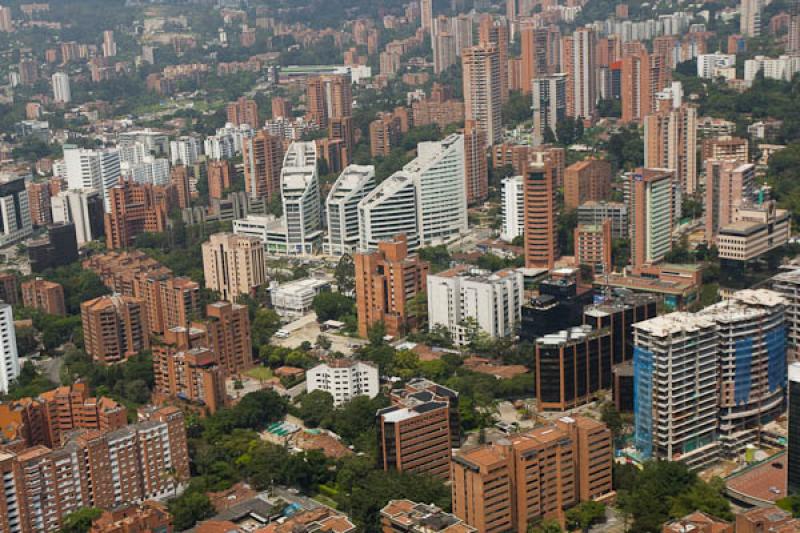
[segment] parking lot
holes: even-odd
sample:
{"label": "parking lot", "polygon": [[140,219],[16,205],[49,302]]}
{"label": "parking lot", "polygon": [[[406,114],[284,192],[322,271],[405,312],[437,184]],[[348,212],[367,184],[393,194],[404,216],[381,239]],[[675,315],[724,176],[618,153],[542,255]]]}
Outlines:
{"label": "parking lot", "polygon": [[291,348],[296,348],[306,341],[313,345],[316,343],[318,336],[322,333],[331,341],[332,345],[331,350],[340,352],[346,355],[350,355],[355,348],[367,343],[366,340],[342,336],[338,335],[331,331],[322,332],[320,326],[317,322],[316,314],[313,312],[291,323],[284,325],[281,329],[289,334],[287,337],[281,338],[277,335],[272,337],[271,342],[276,345]]}

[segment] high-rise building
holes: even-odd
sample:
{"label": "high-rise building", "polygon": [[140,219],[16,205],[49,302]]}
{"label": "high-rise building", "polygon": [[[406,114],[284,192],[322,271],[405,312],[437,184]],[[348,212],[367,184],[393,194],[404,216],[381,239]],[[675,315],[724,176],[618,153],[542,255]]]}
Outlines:
{"label": "high-rise building", "polygon": [[169,142],[170,161],[173,166],[181,165],[191,167],[199,158],[202,153],[202,146],[198,138],[191,136],[182,136]]}
{"label": "high-rise building", "polygon": [[554,26],[548,27],[538,27],[534,24],[527,24],[523,23],[520,30],[521,52],[521,89],[524,94],[530,94],[532,90],[532,80],[543,78],[559,71],[561,49],[560,45],[561,37],[558,28]]}
{"label": "high-rise building", "polygon": [[717,336],[713,319],[686,313],[672,313],[635,324],[634,385],[635,444],[644,457],[684,461],[691,465],[702,464],[717,456],[717,444],[715,438],[717,428],[718,374]]}
{"label": "high-rise building", "polygon": [[788,489],[793,493],[800,489],[800,362],[793,362],[788,369],[788,438],[787,453]]}
{"label": "high-rise building", "polygon": [[560,254],[558,243],[556,219],[557,209],[556,198],[557,186],[554,165],[548,157],[542,157],[538,162],[531,161],[523,178],[524,202],[524,229],[525,263],[527,268],[543,268],[552,269]]}
{"label": "high-rise building", "polygon": [[748,443],[760,441],[763,425],[781,415],[784,403],[786,382],[787,325],[785,318],[786,302],[779,293],[763,289],[757,290],[746,289],[735,293],[727,300],[705,308],[696,314],[711,319],[716,323],[719,372],[718,417],[719,426],[717,432],[722,452],[728,457],[737,457]]}
{"label": "high-rise building", "polygon": [[45,182],[36,182],[30,181],[26,184],[31,220],[34,226],[45,226],[52,223],[52,214],[49,183]]}
{"label": "high-rise building", "polygon": [[0,302],[0,393],[4,394],[8,392],[10,384],[18,377],[20,369],[12,307],[9,303],[4,302]]}
{"label": "high-rise building", "polygon": [[267,197],[269,202],[280,191],[280,178],[284,154],[283,145],[280,138],[270,135],[264,130],[260,130],[251,138],[244,138],[242,146],[245,182],[245,189],[251,198]]}
{"label": "high-rise building", "polygon": [[749,144],[747,138],[741,138],[725,135],[703,140],[702,147],[702,156],[704,161],[713,160],[735,161],[743,164],[749,162]]}
{"label": "high-rise building", "polygon": [[763,5],[761,0],[741,0],[740,5],[740,34],[751,38],[760,36],[761,32],[761,17]]}
{"label": "high-rise building", "polygon": [[708,242],[713,242],[720,228],[733,222],[736,207],[752,199],[755,183],[755,166],[751,164],[744,164],[734,161],[705,160],[706,175],[705,194],[706,198],[705,207],[705,231]]}
{"label": "high-rise building", "polygon": [[433,30],[433,0],[420,0],[421,24],[421,28],[429,32]]}
{"label": "high-rise building", "polygon": [[94,190],[62,190],[50,199],[54,223],[71,223],[74,227],[77,244],[81,246],[104,235],[104,216],[103,199],[100,193]]}
{"label": "high-rise building", "polygon": [[373,399],[379,392],[379,378],[378,369],[373,363],[349,359],[334,359],[322,363],[308,370],[306,377],[308,392],[320,390],[330,393],[333,398],[334,406],[340,406],[358,396],[366,396]]}
{"label": "high-rise building", "polygon": [[676,189],[674,173],[670,170],[645,168],[639,169],[629,177],[630,187],[630,228],[631,264],[636,269],[662,260],[672,247],[672,232],[678,217],[676,210]]}
{"label": "high-rise building", "polygon": [[229,103],[226,107],[227,122],[232,124],[237,127],[244,124],[248,125],[254,128],[258,128],[260,124],[257,103],[253,100],[243,96],[234,102]]}
{"label": "high-rise building", "polygon": [[281,172],[281,192],[283,207],[283,214],[286,224],[286,245],[288,249],[301,254],[312,254],[320,248],[322,234],[321,227],[321,206],[318,177],[316,145],[312,142],[294,142],[290,146],[285,155]]}
{"label": "high-rise building", "polygon": [[440,141],[423,142],[418,144],[416,158],[403,167],[403,173],[412,177],[415,185],[416,201],[416,213],[420,242],[425,245],[433,245],[445,243],[465,232],[467,228],[467,211],[464,145],[464,135],[452,134]]}
{"label": "high-rise building", "polygon": [[49,269],[67,265],[78,260],[78,247],[73,224],[56,223],[46,226],[47,234],[41,238],[27,241],[26,245],[28,253],[28,257],[32,273],[39,273]]}
{"label": "high-rise building", "polygon": [[486,133],[478,128],[475,121],[467,121],[465,125],[464,136],[465,178],[466,199],[469,206],[485,201],[488,195],[488,164],[487,155],[488,145]]}
{"label": "high-rise building", "polygon": [[370,146],[370,152],[373,157],[385,157],[390,155],[391,151],[399,146],[401,138],[400,119],[391,113],[382,113],[378,118],[369,124]]}
{"label": "high-rise building", "polygon": [[465,114],[466,120],[474,120],[478,129],[485,132],[489,143],[494,144],[500,142],[502,137],[502,129],[501,110],[502,106],[499,55],[497,47],[492,44],[483,44],[463,50],[462,56]]}
{"label": "high-rise building", "polygon": [[307,81],[306,94],[306,120],[317,124],[320,129],[328,129],[329,119],[352,116],[352,89],[350,75],[327,75],[311,78]]}
{"label": "high-rise building", "polygon": [[450,474],[450,464],[451,449],[454,437],[458,446],[459,428],[450,426],[453,421],[457,422],[458,418],[453,418],[451,411],[458,409],[458,392],[423,379],[412,381],[406,389],[394,392],[391,396],[392,406],[381,409],[377,413],[379,432],[379,464],[387,471],[392,470],[431,475],[448,481]]}
{"label": "high-rise building", "polygon": [[126,248],[132,245],[136,236],[146,232],[161,232],[166,231],[169,206],[163,195],[158,195],[156,188],[148,184],[137,184],[127,180],[111,188],[109,196],[110,210],[105,215],[105,226],[106,244],[109,249]]}
{"label": "high-rise building", "polygon": [[524,532],[533,523],[541,519],[562,517],[564,509],[581,501],[595,500],[602,501],[614,496],[611,486],[612,448],[610,431],[603,423],[584,417],[562,417],[554,423],[455,455],[452,461],[452,490],[453,514],[482,533]]}
{"label": "high-rise building", "polygon": [[561,73],[535,78],[530,83],[532,88],[533,130],[533,145],[538,146],[545,143],[545,139],[552,135],[555,140],[556,125],[566,117],[566,100],[567,78],[566,74]]}
{"label": "high-rise building", "polygon": [[349,165],[341,174],[332,187],[326,200],[327,231],[326,254],[337,255],[351,254],[358,250],[360,236],[359,231],[359,202],[375,188],[375,167],[371,166]]}
{"label": "high-rise building", "polygon": [[522,176],[515,176],[502,179],[502,227],[500,237],[503,241],[510,242],[524,234],[524,197],[523,180]]}
{"label": "high-rise building", "polygon": [[178,486],[188,481],[190,476],[183,413],[176,408],[166,407],[151,414],[149,420],[111,431],[82,430],[72,434],[67,442],[53,449],[42,446],[35,446],[18,452],[4,451],[0,456],[0,468],[6,481],[4,493],[0,497],[0,504],[10,512],[0,515],[0,524],[8,524],[8,531],[44,533],[61,529],[65,517],[81,508],[94,507],[105,509],[113,509],[125,504],[174,495]]}
{"label": "high-rise building", "polygon": [[668,85],[671,79],[671,71],[664,56],[648,53],[642,43],[638,50],[634,50],[622,58],[621,83],[621,117],[623,122],[640,122],[646,116],[657,110],[657,102],[656,95]]}
{"label": "high-rise building", "polygon": [[569,77],[571,74],[571,82],[573,98],[573,117],[591,121],[595,117],[598,94],[597,89],[596,56],[596,34],[590,27],[577,28],[572,37],[572,70],[567,72]]}
{"label": "high-rise building", "polygon": [[578,224],[574,231],[574,252],[576,264],[591,266],[595,274],[609,273],[612,269],[612,246],[611,221],[607,220],[600,224]]}
{"label": "high-rise building", "polygon": [[426,279],[429,265],[417,257],[409,257],[407,239],[406,235],[398,235],[393,241],[379,241],[377,251],[359,253],[355,255],[355,277],[357,312],[360,336],[366,337],[369,329],[376,323],[382,322],[388,335],[399,336],[415,328],[416,316],[412,303],[417,294],[426,291]]}
{"label": "high-rise building", "polygon": [[11,272],[2,272],[0,275],[0,300],[13,306],[19,305],[21,302],[19,283],[16,275]]}
{"label": "high-rise building", "polygon": [[644,141],[645,145],[644,164],[646,168],[654,168],[667,169],[674,171],[682,192],[688,194],[694,194],[698,189],[696,152],[697,108],[685,104],[678,108],[651,114],[644,118]]}
{"label": "high-rise building", "polygon": [[105,30],[103,33],[103,44],[102,48],[104,57],[113,57],[117,55],[117,47],[116,43],[114,39],[114,30]]}
{"label": "high-rise building", "polygon": [[448,69],[456,63],[458,57],[457,52],[456,39],[449,29],[449,24],[450,20],[443,16],[434,20],[434,31],[431,38],[433,51],[434,74],[439,74]]}
{"label": "high-rise building", "polygon": [[210,236],[209,240],[202,245],[204,276],[207,288],[219,292],[223,300],[234,301],[238,296],[252,294],[256,288],[266,283],[267,279],[263,245],[260,239],[226,233],[218,233]]}
{"label": "high-rise building", "polygon": [[119,149],[85,149],[72,145],[64,145],[64,158],[67,175],[67,188],[71,190],[79,190],[85,192],[91,190],[97,191],[102,195],[106,212],[110,209],[110,189],[119,183],[121,175],[120,154]]}
{"label": "high-rise building", "polygon": [[60,284],[38,278],[21,283],[21,287],[23,304],[25,307],[39,310],[47,314],[65,316],[66,312],[63,287]]}
{"label": "high-rise building", "polygon": [[209,199],[222,199],[226,190],[230,188],[232,181],[232,175],[235,171],[229,161],[219,160],[217,161],[209,161],[207,165],[207,173],[208,193]]}
{"label": "high-rise building", "polygon": [[291,103],[289,99],[282,97],[276,96],[271,99],[272,115],[272,119],[285,118],[289,119],[292,118],[292,107]]}
{"label": "high-rise building", "polygon": [[25,178],[19,177],[4,181],[0,180],[0,219],[2,223],[0,227],[0,247],[4,247],[30,237],[33,232],[28,193],[25,184]]}
{"label": "high-rise building", "polygon": [[589,402],[600,389],[611,389],[612,379],[613,345],[610,331],[605,329],[595,330],[590,325],[582,325],[540,337],[536,341],[535,355],[537,404],[540,409],[560,411],[565,411]]}
{"label": "high-rise building", "polygon": [[652,318],[657,315],[657,297],[651,294],[621,291],[618,293],[605,297],[601,303],[585,306],[583,310],[583,323],[590,326],[595,330],[609,329],[612,340],[612,352],[613,356],[612,365],[618,365],[632,360],[634,351],[634,335],[633,324]]}
{"label": "high-rise building", "polygon": [[361,200],[358,205],[359,237],[359,250],[365,252],[369,250],[377,250],[380,242],[393,239],[397,235],[405,236],[408,250],[412,251],[417,249],[420,245],[419,224],[417,212],[417,197],[415,180],[410,174],[400,171],[384,180]]}
{"label": "high-rise building", "polygon": [[14,30],[12,15],[10,8],[5,6],[0,6],[0,32],[7,33],[13,32]]}
{"label": "high-rise building", "polygon": [[224,301],[220,301],[208,305],[206,309],[207,319],[201,322],[192,323],[192,328],[202,331],[205,337],[205,345],[215,355],[215,361],[224,375],[232,375],[239,374],[253,366],[252,342],[248,310],[247,306]]}
{"label": "high-rise building", "polygon": [[429,274],[427,278],[427,293],[428,319],[431,327],[440,326],[446,328],[455,344],[462,345],[469,344],[476,334],[482,332],[493,338],[513,337],[519,324],[523,295],[523,276],[518,270],[507,269],[492,273],[462,265],[435,275]]}
{"label": "high-rise building", "polygon": [[716,241],[723,278],[733,279],[740,274],[744,274],[744,267],[746,263],[782,246],[788,242],[791,230],[790,213],[784,209],[778,209],[774,200],[758,203],[742,203],[734,209],[733,222],[719,228]]}
{"label": "high-rise building", "polygon": [[566,209],[576,209],[585,202],[606,200],[611,192],[611,183],[612,175],[610,162],[598,159],[586,159],[577,162],[566,168],[564,180],[564,204]]}
{"label": "high-rise building", "polygon": [[52,84],[54,99],[55,103],[68,103],[72,101],[69,76],[64,72],[55,72],[52,77]]}
{"label": "high-rise building", "polygon": [[91,356],[95,362],[102,364],[111,364],[120,362],[149,348],[149,334],[145,302],[138,298],[115,295],[113,296],[103,296],[81,303],[81,313],[85,347],[87,354]]}
{"label": "high-rise building", "polygon": [[481,15],[479,26],[479,44],[494,44],[498,51],[500,86],[500,95],[502,102],[507,101],[509,96],[508,73],[508,61],[509,31],[508,22],[504,17],[495,18],[488,14]]}

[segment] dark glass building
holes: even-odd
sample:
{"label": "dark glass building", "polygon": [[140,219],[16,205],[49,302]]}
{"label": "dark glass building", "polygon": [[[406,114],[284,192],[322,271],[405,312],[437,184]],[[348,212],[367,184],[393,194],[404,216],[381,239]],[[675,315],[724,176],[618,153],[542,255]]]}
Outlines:
{"label": "dark glass building", "polygon": [[789,397],[788,422],[788,455],[787,459],[788,473],[788,494],[796,493],[800,488],[800,363],[795,362],[788,367]]}
{"label": "dark glass building", "polygon": [[66,265],[78,260],[78,249],[74,224],[70,223],[59,223],[47,226],[47,236],[43,238],[28,243],[28,254],[32,272],[40,273],[48,269]]}
{"label": "dark glass building", "polygon": [[522,306],[521,317],[520,340],[532,342],[539,337],[582,324],[582,316],[584,308],[592,303],[594,292],[593,288],[586,286],[579,286],[573,277],[560,277],[543,280],[539,286],[539,296],[531,299],[529,303]]}
{"label": "dark glass building", "polygon": [[636,293],[623,289],[619,289],[599,303],[590,306],[585,309],[583,315],[583,323],[591,326],[595,329],[610,328],[614,353],[613,363],[617,364],[627,361],[632,360],[634,339],[632,324],[657,316],[657,298],[653,295],[645,293]]}
{"label": "dark glass building", "polygon": [[602,389],[610,389],[612,384],[612,363],[613,351],[610,329],[595,330],[586,324],[541,337],[536,342],[535,368],[538,405],[540,409],[562,411],[590,402],[595,393]]}

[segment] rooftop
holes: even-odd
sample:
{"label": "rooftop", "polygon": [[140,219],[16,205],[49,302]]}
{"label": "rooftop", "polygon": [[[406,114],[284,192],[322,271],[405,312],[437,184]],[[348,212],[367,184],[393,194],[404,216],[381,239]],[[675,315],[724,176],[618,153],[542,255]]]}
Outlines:
{"label": "rooftop", "polygon": [[787,496],[787,456],[785,452],[781,452],[764,461],[733,474],[725,479],[728,494],[738,500],[743,500],[748,503],[757,505],[772,504]]}
{"label": "rooftop", "polygon": [[659,316],[634,324],[634,328],[644,331],[656,336],[667,336],[682,333],[691,333],[699,331],[703,329],[715,327],[714,321],[699,314],[695,314],[684,312],[676,312],[665,315]]}

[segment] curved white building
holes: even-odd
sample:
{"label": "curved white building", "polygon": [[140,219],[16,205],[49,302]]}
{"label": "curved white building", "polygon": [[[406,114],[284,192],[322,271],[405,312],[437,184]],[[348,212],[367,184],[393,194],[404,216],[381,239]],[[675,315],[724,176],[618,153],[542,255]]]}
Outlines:
{"label": "curved white building", "polygon": [[293,142],[285,154],[281,175],[281,192],[286,230],[287,247],[290,253],[313,254],[319,247],[322,233],[321,228],[321,212],[317,167],[317,151],[315,142]]}
{"label": "curved white building", "polygon": [[344,170],[334,184],[326,200],[327,228],[328,232],[325,247],[326,253],[333,255],[353,254],[357,250],[359,243],[359,220],[358,205],[361,200],[375,188],[375,167],[371,165],[349,165]]}
{"label": "curved white building", "polygon": [[401,171],[394,174],[382,182],[358,203],[359,243],[360,251],[377,250],[379,241],[392,240],[397,234],[403,234],[407,237],[408,251],[416,250],[420,244],[420,233],[418,228],[417,213],[416,187],[413,177]]}

